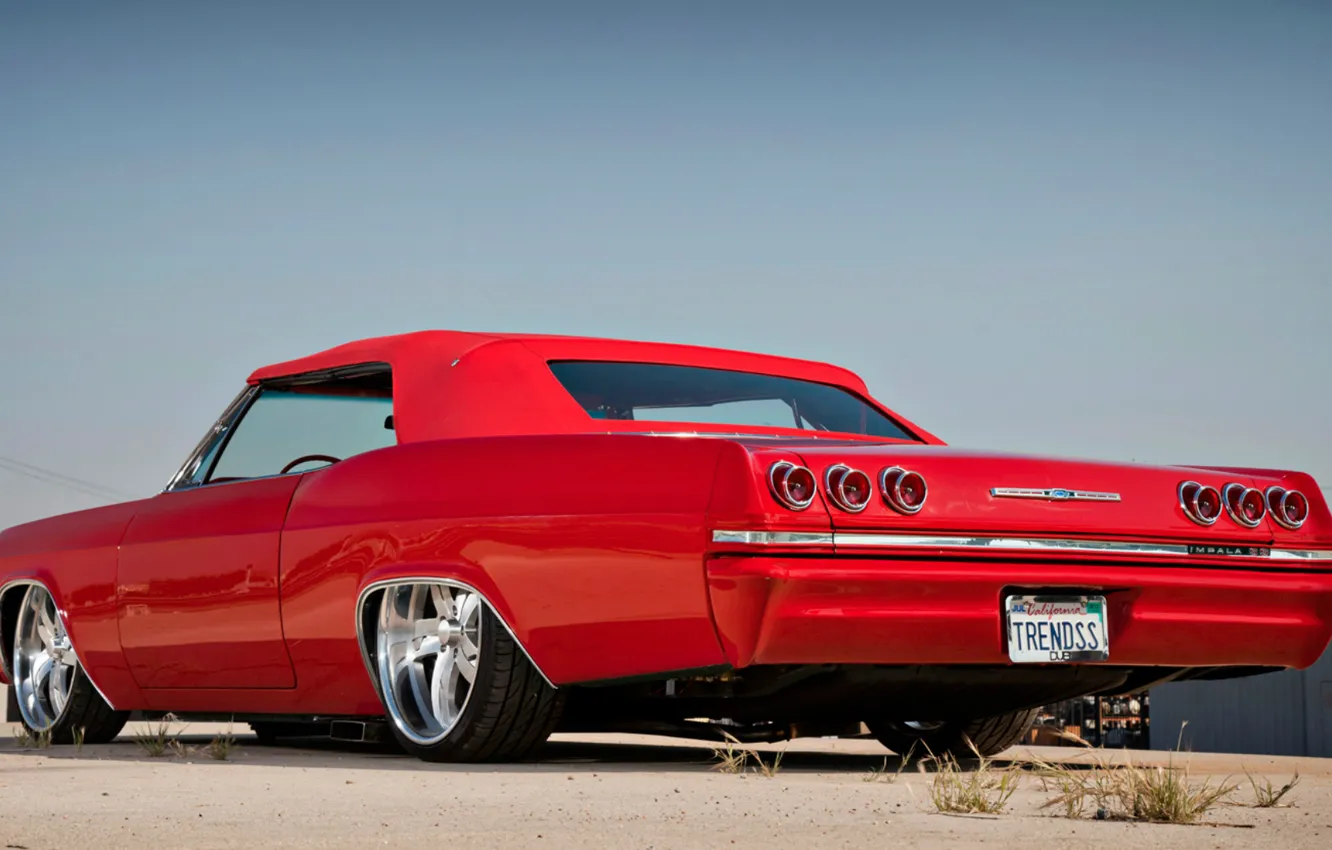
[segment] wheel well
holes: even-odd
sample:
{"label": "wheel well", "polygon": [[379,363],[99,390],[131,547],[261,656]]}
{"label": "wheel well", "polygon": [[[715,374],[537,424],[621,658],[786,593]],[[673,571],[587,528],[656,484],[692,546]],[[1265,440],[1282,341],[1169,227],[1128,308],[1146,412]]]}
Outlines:
{"label": "wheel well", "polygon": [[385,589],[381,587],[364,594],[358,599],[356,615],[358,641],[366,668],[376,692],[380,690],[378,671],[377,647],[375,638],[377,614]]}
{"label": "wheel well", "polygon": [[0,667],[4,672],[6,678],[12,680],[10,661],[13,650],[13,641],[19,613],[23,598],[31,583],[23,582],[10,585],[0,597]]}
{"label": "wheel well", "polygon": [[372,584],[360,593],[355,614],[358,642],[371,680],[377,691],[379,687],[377,650],[375,639],[379,606],[384,593],[392,586],[403,584],[428,584],[435,583],[463,589],[478,596],[488,617],[492,617],[508,635],[546,683],[552,687],[557,687],[536,662],[506,620],[499,613],[488,597],[476,588],[457,579],[438,576],[423,575],[385,580]]}

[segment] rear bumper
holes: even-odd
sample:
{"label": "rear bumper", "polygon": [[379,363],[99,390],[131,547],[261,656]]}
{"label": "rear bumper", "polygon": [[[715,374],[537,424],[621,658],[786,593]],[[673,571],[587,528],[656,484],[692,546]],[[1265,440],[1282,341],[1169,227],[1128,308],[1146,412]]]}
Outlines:
{"label": "rear bumper", "polygon": [[1042,562],[1028,563],[925,559],[854,559],[833,557],[727,556],[708,560],[707,575],[715,621],[728,661],[736,668],[759,664],[1009,665],[1001,602],[1006,593],[1079,589],[1106,595],[1111,665],[1183,667],[1240,666],[1310,667],[1332,639],[1332,573]]}

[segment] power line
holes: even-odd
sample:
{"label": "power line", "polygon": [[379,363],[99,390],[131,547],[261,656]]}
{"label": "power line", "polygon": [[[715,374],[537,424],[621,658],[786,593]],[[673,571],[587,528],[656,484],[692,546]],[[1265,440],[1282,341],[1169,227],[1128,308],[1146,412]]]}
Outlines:
{"label": "power line", "polygon": [[83,493],[92,496],[117,501],[138,498],[123,491],[71,476],[52,470],[19,461],[8,457],[0,456],[0,468],[15,474]]}
{"label": "power line", "polygon": [[55,479],[35,474],[26,470],[13,467],[0,463],[0,470],[6,471],[38,481],[74,491],[103,500],[118,501],[120,497],[113,497],[106,493],[74,485]]}

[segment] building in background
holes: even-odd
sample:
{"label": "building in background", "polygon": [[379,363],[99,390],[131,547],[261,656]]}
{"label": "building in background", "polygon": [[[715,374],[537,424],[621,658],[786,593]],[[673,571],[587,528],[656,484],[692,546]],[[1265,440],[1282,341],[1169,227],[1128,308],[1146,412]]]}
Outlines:
{"label": "building in background", "polygon": [[1292,670],[1233,680],[1182,682],[1163,685],[1151,690],[1152,726],[1151,749],[1170,750],[1181,744],[1186,750],[1257,754],[1332,757],[1332,651],[1328,651],[1309,670]]}
{"label": "building in background", "polygon": [[1039,745],[1104,747],[1114,749],[1150,749],[1150,694],[1143,691],[1130,694],[1107,697],[1084,697],[1061,701],[1044,707],[1037,716],[1036,724],[1028,738],[1028,743]]}

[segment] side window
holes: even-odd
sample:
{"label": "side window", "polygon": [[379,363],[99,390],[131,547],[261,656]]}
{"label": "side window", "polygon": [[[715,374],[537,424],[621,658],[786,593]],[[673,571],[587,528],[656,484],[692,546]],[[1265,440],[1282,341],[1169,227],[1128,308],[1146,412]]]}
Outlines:
{"label": "side window", "polygon": [[206,459],[200,470],[202,483],[273,476],[278,474],[310,471],[357,454],[392,445],[397,441],[392,422],[392,390],[357,383],[332,382],[277,388],[263,388],[233,428],[233,432],[221,445],[216,460]]}

